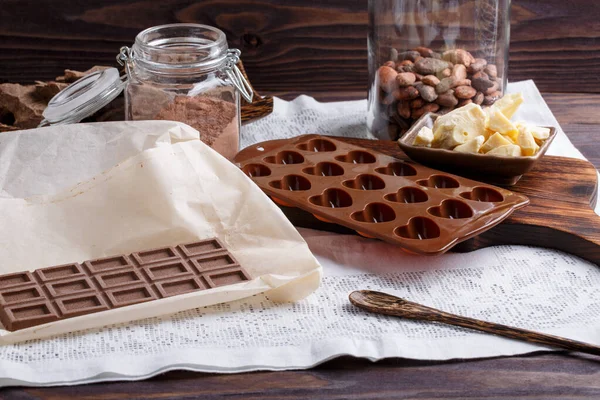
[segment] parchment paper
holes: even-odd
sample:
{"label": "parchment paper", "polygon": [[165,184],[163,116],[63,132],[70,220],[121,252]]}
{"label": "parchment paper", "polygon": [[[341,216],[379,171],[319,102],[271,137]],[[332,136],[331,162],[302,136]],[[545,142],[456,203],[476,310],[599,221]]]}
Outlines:
{"label": "parchment paper", "polygon": [[[248,282],[179,296],[55,322],[14,332],[0,330],[0,344],[161,315],[239,299],[276,288],[268,296],[277,301],[293,301],[305,297],[318,287],[322,270],[302,238],[277,207],[236,167],[197,139],[199,134],[189,127],[178,123],[143,123],[127,122],[66,127],[58,126],[17,133],[17,141],[27,141],[41,134],[61,137],[58,141],[81,137],[113,140],[134,130],[129,139],[133,149],[150,147],[101,174],[60,193],[27,198],[0,198],[0,248],[0,274],[45,267],[214,237],[219,237],[254,279]],[[87,147],[70,147],[81,151],[65,164],[63,160],[51,163],[45,156],[38,159],[26,158],[31,162],[43,162],[49,175],[69,176],[74,168],[87,163]],[[23,180],[23,186],[15,185],[15,193],[26,193],[26,172],[20,172],[12,175]],[[26,166],[8,163],[0,167],[26,171]],[[146,128],[154,130],[155,135],[145,136],[143,132]],[[11,159],[19,159],[18,152]],[[135,143],[142,138],[144,143]]]}

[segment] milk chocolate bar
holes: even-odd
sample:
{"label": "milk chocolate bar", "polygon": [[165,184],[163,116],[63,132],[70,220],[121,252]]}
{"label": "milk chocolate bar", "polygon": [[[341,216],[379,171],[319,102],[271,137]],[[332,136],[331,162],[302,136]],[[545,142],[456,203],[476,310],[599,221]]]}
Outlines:
{"label": "milk chocolate bar", "polygon": [[196,291],[234,284],[252,279],[219,240],[215,238],[196,242],[91,260],[83,262],[61,265],[0,276],[0,320],[6,330],[14,331],[50,322],[103,311]]}

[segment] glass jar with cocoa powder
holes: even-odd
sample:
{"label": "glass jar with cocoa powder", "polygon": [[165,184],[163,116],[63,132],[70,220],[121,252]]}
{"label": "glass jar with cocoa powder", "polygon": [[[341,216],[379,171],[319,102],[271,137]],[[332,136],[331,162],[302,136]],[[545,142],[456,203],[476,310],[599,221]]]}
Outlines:
{"label": "glass jar with cocoa powder", "polygon": [[487,107],[501,97],[506,86],[510,21],[509,14],[510,0],[369,0],[369,31],[368,42],[369,60],[368,129],[371,135],[380,139],[393,140],[403,135],[416,120],[427,112],[445,113],[472,102]]}
{"label": "glass jar with cocoa powder", "polygon": [[239,50],[229,49],[224,32],[209,26],[193,24],[170,24],[147,29],[138,34],[131,49],[125,47],[121,49],[120,60],[125,64],[128,77],[125,93],[126,105],[125,116],[127,120],[172,120],[186,123],[199,131],[201,140],[228,159],[232,159],[239,149],[240,120],[240,93],[251,99],[252,92],[236,66],[239,59]]}

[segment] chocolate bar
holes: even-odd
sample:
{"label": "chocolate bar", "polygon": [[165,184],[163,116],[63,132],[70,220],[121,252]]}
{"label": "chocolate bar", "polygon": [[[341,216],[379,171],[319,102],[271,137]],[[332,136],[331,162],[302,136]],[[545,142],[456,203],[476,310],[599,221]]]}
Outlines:
{"label": "chocolate bar", "polygon": [[90,260],[84,262],[61,265],[0,276],[0,320],[6,330],[14,331],[50,322],[103,311],[187,293],[234,284],[252,279],[219,240],[215,238],[197,242]]}

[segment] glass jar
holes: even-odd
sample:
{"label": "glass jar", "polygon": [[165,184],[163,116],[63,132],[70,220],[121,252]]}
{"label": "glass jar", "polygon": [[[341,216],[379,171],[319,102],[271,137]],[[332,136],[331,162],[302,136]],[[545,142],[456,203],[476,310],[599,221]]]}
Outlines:
{"label": "glass jar", "polygon": [[426,112],[444,113],[473,102],[487,107],[502,96],[507,82],[507,70],[510,22],[509,13],[511,0],[369,0],[369,32],[368,39],[369,73],[368,114],[367,124],[370,134],[378,139],[394,140],[403,135],[414,122]]}
{"label": "glass jar", "polygon": [[125,63],[128,79],[125,91],[125,119],[130,120],[174,120],[188,124],[199,131],[201,140],[228,159],[232,159],[239,149],[240,119],[240,92],[251,101],[251,89],[235,65],[239,60],[239,50],[229,50],[224,32],[213,27],[195,24],[171,24],[149,28],[138,34],[131,49],[125,47],[121,49],[120,60]]}

